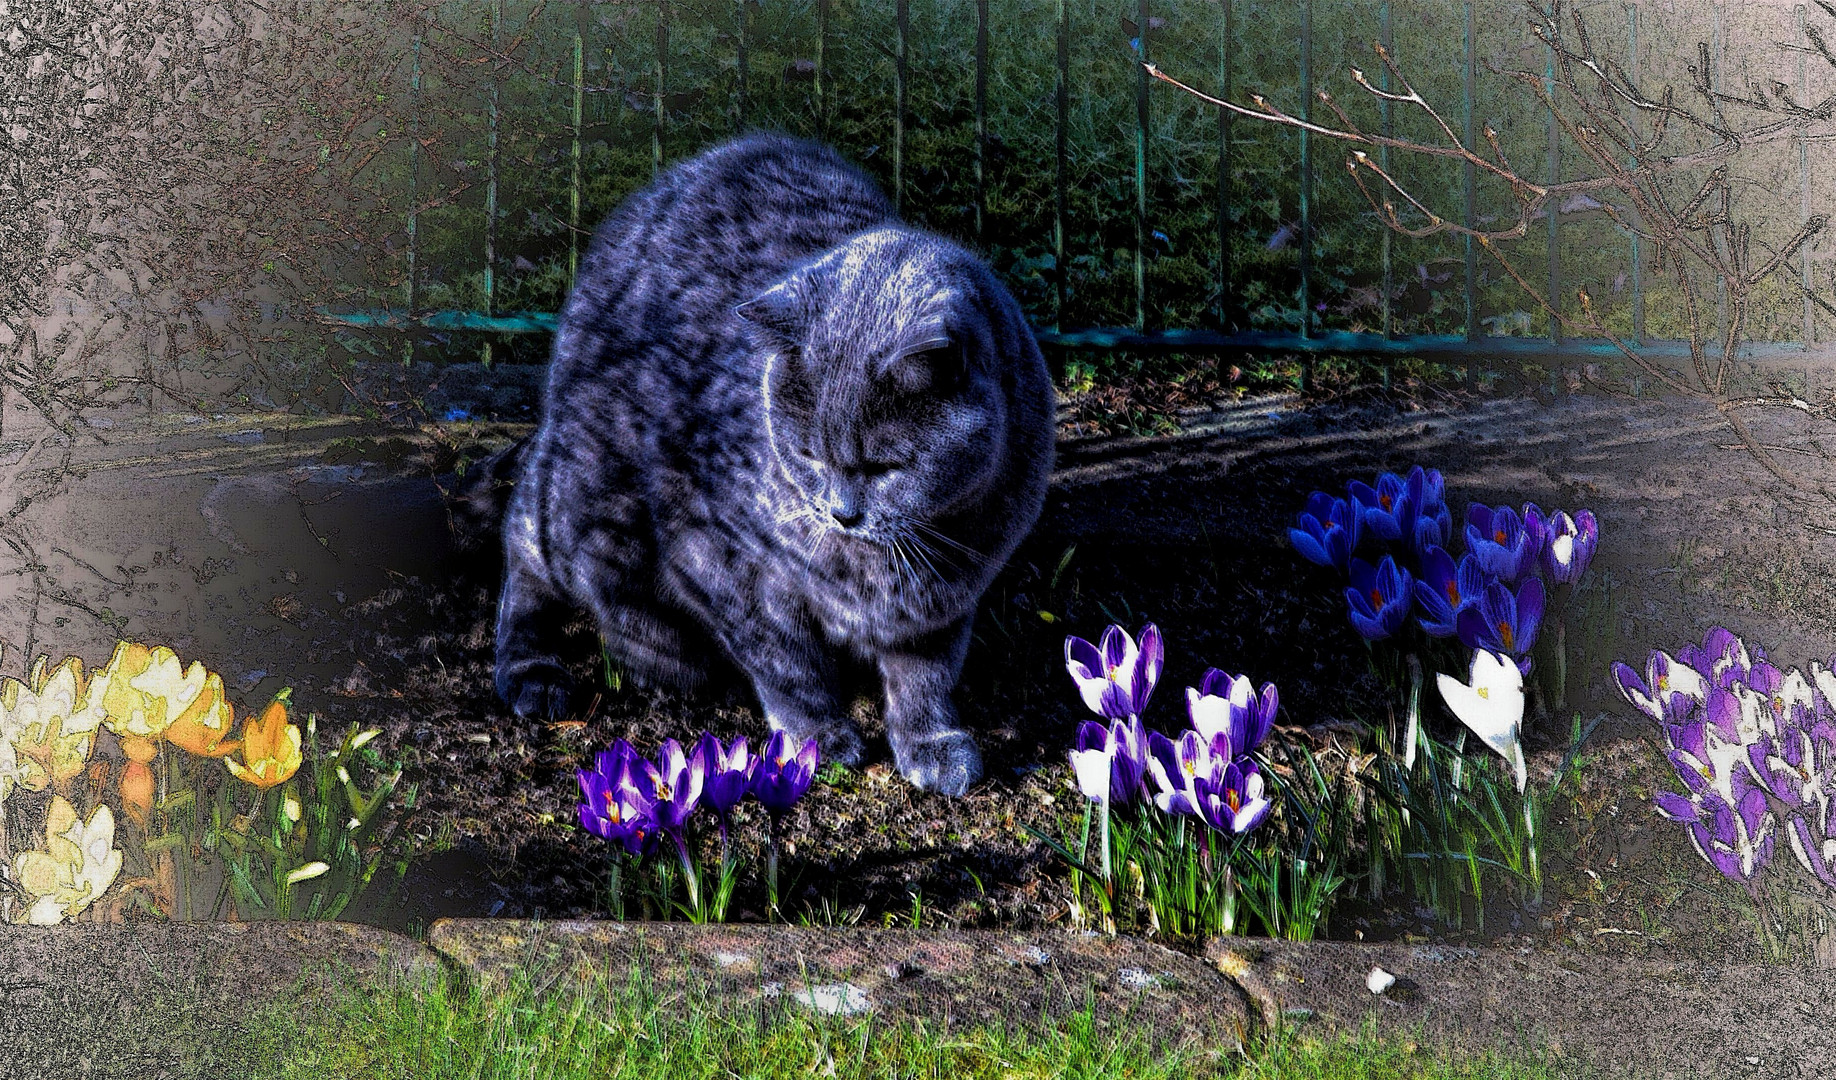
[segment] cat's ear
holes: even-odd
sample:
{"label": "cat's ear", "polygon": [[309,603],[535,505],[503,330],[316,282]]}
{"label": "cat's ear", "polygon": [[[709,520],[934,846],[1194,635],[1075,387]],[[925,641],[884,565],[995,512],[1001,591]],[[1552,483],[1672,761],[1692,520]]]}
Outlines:
{"label": "cat's ear", "polygon": [[900,391],[906,393],[928,393],[939,396],[949,395],[961,382],[966,368],[966,357],[961,343],[949,337],[940,335],[915,342],[899,350],[884,368],[882,374]]}
{"label": "cat's ear", "polygon": [[775,285],[758,296],[737,306],[734,310],[739,317],[789,340],[801,338],[807,330],[808,316],[803,294],[794,280],[786,280]]}

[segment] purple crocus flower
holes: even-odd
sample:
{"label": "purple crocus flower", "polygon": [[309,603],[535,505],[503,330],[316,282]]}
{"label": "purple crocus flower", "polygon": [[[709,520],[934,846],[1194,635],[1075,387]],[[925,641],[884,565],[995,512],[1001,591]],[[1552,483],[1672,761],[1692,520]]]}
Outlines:
{"label": "purple crocus flower", "polygon": [[1475,604],[1461,611],[1456,620],[1459,637],[1467,647],[1511,654],[1515,658],[1521,672],[1528,674],[1531,664],[1528,654],[1534,645],[1544,611],[1545,594],[1541,579],[1532,576],[1519,586],[1515,595],[1500,581],[1489,583]]}
{"label": "purple crocus flower", "polygon": [[[1107,727],[1095,721],[1085,721],[1080,726],[1071,760],[1085,794],[1094,801],[1106,801],[1115,806],[1128,803],[1143,793],[1149,758],[1148,733],[1138,718],[1112,721]],[[1097,773],[1100,767],[1097,757],[1108,763],[1109,775],[1107,787],[1099,796]]]}
{"label": "purple crocus flower", "polygon": [[1384,473],[1379,476],[1375,487],[1354,480],[1348,488],[1350,497],[1360,510],[1365,527],[1384,541],[1414,541],[1418,516],[1422,508],[1426,478],[1424,471],[1418,466],[1405,478],[1393,473]]}
{"label": "purple crocus flower", "polygon": [[1521,521],[1533,552],[1526,567],[1526,572],[1534,572],[1546,549],[1551,536],[1550,516],[1544,513],[1538,505],[1532,502],[1526,502],[1521,509]]}
{"label": "purple crocus flower", "polygon": [[697,749],[708,766],[701,799],[718,817],[724,838],[731,812],[749,790],[760,759],[750,753],[747,739],[743,736],[735,738],[729,747],[723,748],[719,740],[712,735],[704,733]]}
{"label": "purple crocus flower", "polygon": [[1584,509],[1572,517],[1565,511],[1557,511],[1551,518],[1548,525],[1549,539],[1542,552],[1542,564],[1555,584],[1573,583],[1583,575],[1590,564],[1598,543],[1598,526],[1594,513]]}
{"label": "purple crocus flower", "polygon": [[1507,506],[1492,508],[1475,502],[1469,508],[1465,534],[1468,552],[1479,561],[1482,568],[1508,584],[1514,584],[1535,566],[1539,551],[1536,537],[1527,529],[1516,511]]}
{"label": "purple crocus flower", "polygon": [[1227,748],[1223,752],[1226,757],[1236,757],[1251,753],[1265,739],[1272,727],[1277,713],[1279,697],[1274,683],[1265,683],[1258,695],[1247,676],[1232,676],[1220,669],[1209,668],[1204,675],[1199,688],[1187,688],[1188,713],[1192,726],[1207,745],[1223,738]]}
{"label": "purple crocus flower", "polygon": [[654,810],[658,828],[670,835],[679,839],[700,800],[707,772],[707,761],[703,754],[703,746],[698,744],[694,752],[686,753],[676,740],[668,739],[662,744],[656,763],[639,759],[638,766],[644,770],[646,782],[655,800]]}
{"label": "purple crocus flower", "polygon": [[633,855],[643,854],[657,834],[653,801],[637,778],[636,764],[640,759],[628,742],[621,738],[599,754],[593,770],[576,770],[584,801],[577,807],[582,827],[597,836],[622,846]]}
{"label": "purple crocus flower", "polygon": [[1489,579],[1472,555],[1463,556],[1457,564],[1440,546],[1428,546],[1422,555],[1420,576],[1413,583],[1413,596],[1421,611],[1418,620],[1426,633],[1435,637],[1448,637],[1457,634],[1457,617],[1462,610],[1478,602]]}
{"label": "purple crocus flower", "polygon": [[1196,784],[1200,777],[1210,778],[1214,783],[1222,782],[1222,769],[1232,760],[1227,739],[1222,735],[1210,740],[1197,730],[1186,730],[1176,743],[1156,731],[1149,734],[1148,771],[1158,789],[1154,796],[1155,805],[1163,812],[1196,816],[1199,812]]}
{"label": "purple crocus flower", "polygon": [[1164,655],[1160,633],[1154,624],[1149,623],[1142,629],[1140,645],[1120,626],[1110,625],[1102,637],[1100,647],[1076,636],[1067,636],[1065,644],[1066,665],[1086,704],[1092,711],[1112,720],[1137,717],[1142,713],[1162,670]]}
{"label": "purple crocus flower", "polygon": [[1289,530],[1291,545],[1305,558],[1318,565],[1334,567],[1344,572],[1360,542],[1363,529],[1363,516],[1357,505],[1321,492],[1315,492],[1309,499],[1307,509],[1298,517],[1296,526]]}
{"label": "purple crocus flower", "polygon": [[1363,637],[1371,641],[1387,638],[1399,631],[1408,617],[1411,604],[1412,578],[1387,555],[1375,567],[1361,559],[1354,558],[1351,563],[1351,585],[1345,592],[1353,625]]}
{"label": "purple crocus flower", "polygon": [[820,757],[817,739],[809,738],[800,748],[794,745],[785,731],[777,730],[772,733],[757,762],[750,784],[750,791],[775,820],[788,811],[805,793],[811,785],[819,766]]}
{"label": "purple crocus flower", "polygon": [[1234,836],[1245,834],[1260,824],[1269,814],[1273,803],[1265,797],[1263,780],[1255,762],[1247,758],[1239,758],[1227,764],[1215,780],[1211,777],[1200,777],[1195,781],[1194,788],[1198,804],[1198,815],[1217,831]]}

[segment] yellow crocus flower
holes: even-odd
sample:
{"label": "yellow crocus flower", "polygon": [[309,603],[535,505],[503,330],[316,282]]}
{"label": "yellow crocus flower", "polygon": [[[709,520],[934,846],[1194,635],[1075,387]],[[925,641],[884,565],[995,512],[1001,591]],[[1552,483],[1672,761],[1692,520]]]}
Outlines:
{"label": "yellow crocus flower", "polygon": [[226,757],[224,762],[234,776],[259,788],[266,789],[286,781],[296,773],[302,764],[302,736],[299,727],[289,721],[286,703],[283,698],[276,698],[258,719],[252,719],[244,723],[241,747],[245,764]]}
{"label": "yellow crocus flower", "polygon": [[47,817],[47,849],[22,851],[14,857],[13,879],[33,900],[17,920],[47,926],[82,913],[109,888],[122,868],[122,852],[114,848],[115,825],[112,811],[105,805],[97,806],[87,823],[82,822],[72,804],[60,795],[54,795]]}
{"label": "yellow crocus flower", "polygon": [[221,676],[211,671],[205,677],[202,689],[189,706],[169,724],[164,733],[167,741],[197,756],[222,757],[234,752],[239,745],[236,740],[226,738],[232,730],[234,710],[225,696]]}
{"label": "yellow crocus flower", "polygon": [[34,664],[25,684],[10,678],[0,678],[0,733],[16,752],[17,782],[30,790],[41,791],[53,783],[65,783],[81,773],[93,749],[95,734],[104,716],[90,693],[80,658],[69,657],[52,670],[42,655]]}

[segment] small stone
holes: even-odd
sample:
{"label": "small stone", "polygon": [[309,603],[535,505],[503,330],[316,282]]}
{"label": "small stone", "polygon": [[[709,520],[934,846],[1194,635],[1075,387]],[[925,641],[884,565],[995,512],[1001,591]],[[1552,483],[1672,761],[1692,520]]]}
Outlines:
{"label": "small stone", "polygon": [[1158,984],[1159,978],[1155,975],[1138,968],[1124,968],[1117,971],[1117,982],[1122,986],[1132,989],[1140,990],[1150,988]]}
{"label": "small stone", "polygon": [[1368,989],[1374,994],[1382,995],[1396,982],[1396,977],[1379,966],[1374,966],[1367,976],[1366,983]]}
{"label": "small stone", "polygon": [[850,1016],[871,1010],[871,1003],[865,991],[851,984],[843,983],[817,986],[792,996],[796,1002],[824,1015],[837,1016]]}
{"label": "small stone", "polygon": [[714,962],[722,968],[726,968],[751,963],[751,958],[746,954],[722,951],[718,951],[713,954]]}
{"label": "small stone", "polygon": [[1028,947],[1025,951],[1027,958],[1032,964],[1043,967],[1051,962],[1052,958],[1051,953],[1038,946],[1034,945]]}

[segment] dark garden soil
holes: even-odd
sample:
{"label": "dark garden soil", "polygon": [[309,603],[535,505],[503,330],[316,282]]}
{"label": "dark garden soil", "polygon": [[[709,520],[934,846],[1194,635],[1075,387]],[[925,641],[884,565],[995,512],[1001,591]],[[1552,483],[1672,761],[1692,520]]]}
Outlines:
{"label": "dark garden soil", "polygon": [[[1081,809],[1064,756],[1084,713],[1062,664],[1066,633],[1095,638],[1110,621],[1159,624],[1167,642],[1166,672],[1145,719],[1169,733],[1184,727],[1183,692],[1210,664],[1279,686],[1282,733],[1341,765],[1368,723],[1391,724],[1398,704],[1344,615],[1341,583],[1292,552],[1285,531],[1311,491],[1419,464],[1441,469],[1457,516],[1469,500],[1595,510],[1601,522],[1601,553],[1570,614],[1570,708],[1529,725],[1533,777],[1546,784],[1569,741],[1569,715],[1605,716],[1583,749],[1573,783],[1550,811],[1544,903],[1530,911],[1494,895],[1482,927],[1451,931],[1393,894],[1372,898],[1354,881],[1323,930],[1328,938],[1484,940],[1726,960],[1759,956],[1741,891],[1723,883],[1650,803],[1654,787],[1674,784],[1651,733],[1610,688],[1607,664],[1682,644],[1720,621],[1788,666],[1828,657],[1836,645],[1835,539],[1810,527],[1780,482],[1753,463],[1711,409],[1680,401],[1361,390],[1307,400],[1277,394],[1186,410],[1168,436],[1066,435],[1045,516],[986,598],[957,702],[984,747],[988,777],[961,801],[916,793],[892,772],[873,703],[864,696],[855,708],[873,743],[865,771],[827,774],[789,819],[790,908],[822,921],[907,922],[917,900],[928,925],[1043,927],[1065,921],[1065,875],[1026,827],[1065,834]],[[468,526],[447,573],[395,579],[341,613],[363,629],[352,644],[361,660],[320,690],[322,710],[384,729],[420,785],[424,820],[453,823],[458,845],[411,870],[399,902],[368,905],[368,918],[398,927],[445,914],[588,916],[603,911],[603,845],[575,828],[576,768],[619,735],[649,750],[666,737],[760,735],[764,727],[743,683],[728,675],[697,694],[605,685],[595,637],[578,624],[568,659],[587,689],[574,716],[560,723],[517,722],[491,695],[491,623],[498,572],[491,540]],[[395,466],[455,484],[451,471],[525,429],[469,424],[430,428],[394,443]],[[761,917],[762,893],[747,880],[734,903],[741,920]],[[741,812],[743,844],[762,841],[761,816]],[[348,452],[354,460],[375,457],[374,440]]]}

